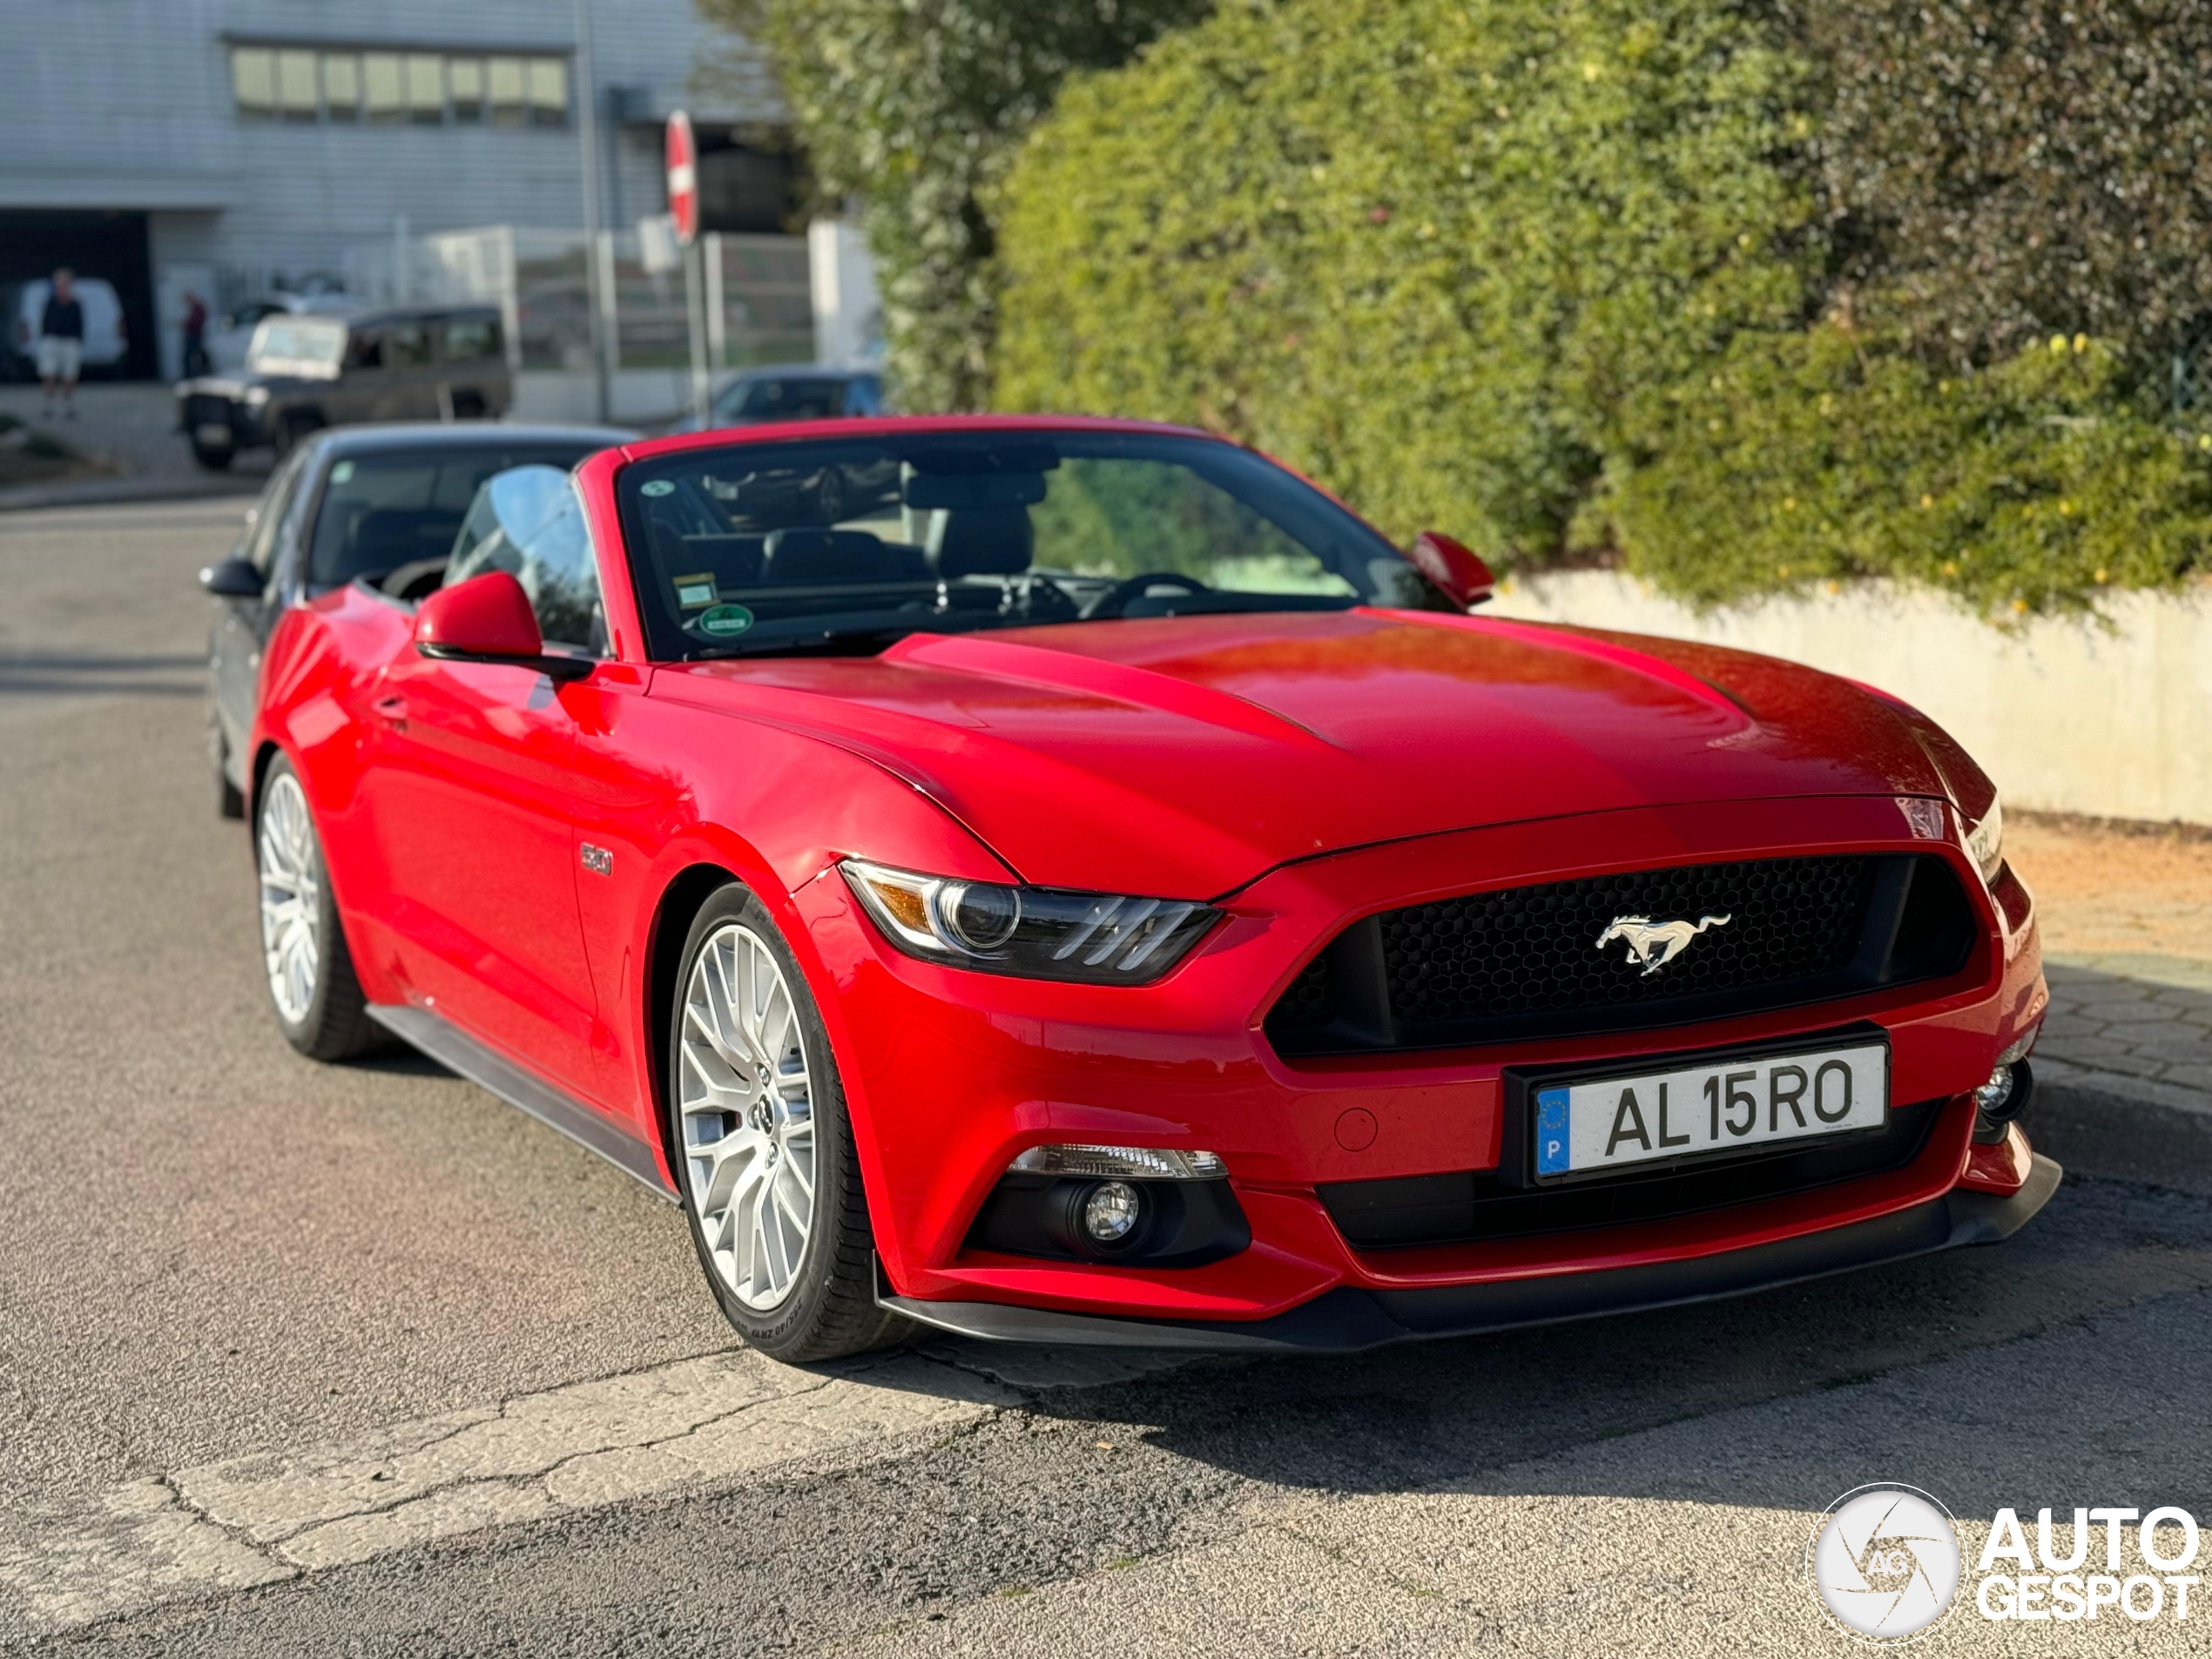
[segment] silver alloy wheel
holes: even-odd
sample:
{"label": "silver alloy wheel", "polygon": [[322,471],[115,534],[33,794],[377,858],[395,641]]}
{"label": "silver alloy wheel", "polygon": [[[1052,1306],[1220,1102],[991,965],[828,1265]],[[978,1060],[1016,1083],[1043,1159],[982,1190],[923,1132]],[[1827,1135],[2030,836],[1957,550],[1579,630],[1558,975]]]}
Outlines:
{"label": "silver alloy wheel", "polygon": [[270,785],[260,812],[259,837],[260,908],[267,974],[272,995],[280,1015],[288,1024],[298,1025],[306,1020],[315,993],[320,959],[320,871],[311,819],[297,778],[284,771]]}
{"label": "silver alloy wheel", "polygon": [[796,1004],[778,960],[756,932],[732,921],[711,933],[696,957],[685,993],[679,1042],[678,1103],[688,1177],[687,1192],[718,1275],[745,1307],[765,1313],[786,1298],[802,1267],[812,1229],[816,1167],[811,1084]]}

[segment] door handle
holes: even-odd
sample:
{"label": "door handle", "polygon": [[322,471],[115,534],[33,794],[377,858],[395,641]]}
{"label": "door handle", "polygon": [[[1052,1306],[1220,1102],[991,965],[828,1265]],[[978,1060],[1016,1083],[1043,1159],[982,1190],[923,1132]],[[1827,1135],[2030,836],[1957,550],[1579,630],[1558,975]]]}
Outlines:
{"label": "door handle", "polygon": [[372,706],[374,713],[395,729],[402,732],[407,729],[407,702],[403,696],[391,695],[376,700]]}

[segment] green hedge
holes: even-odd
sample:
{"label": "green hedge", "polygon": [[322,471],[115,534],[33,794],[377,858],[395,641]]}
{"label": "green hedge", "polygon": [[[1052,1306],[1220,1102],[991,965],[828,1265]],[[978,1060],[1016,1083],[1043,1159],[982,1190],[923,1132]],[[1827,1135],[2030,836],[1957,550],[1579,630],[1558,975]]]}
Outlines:
{"label": "green hedge", "polygon": [[1560,553],[1608,453],[1655,416],[1654,396],[1744,327],[1784,327],[1801,318],[1820,254],[1793,149],[1808,132],[1797,71],[1743,10],[1701,0],[1295,0],[1228,5],[1196,28],[1164,37],[1127,70],[1070,82],[995,202],[1005,282],[994,395],[1007,408],[1105,409],[1197,421],[1244,436],[1325,479],[1396,532],[1447,526],[1507,559]]}
{"label": "green hedge", "polygon": [[926,8],[911,0],[694,0],[703,16],[745,44],[720,73],[749,103],[752,44],[767,48],[822,197],[857,207],[877,266],[892,378],[901,406],[914,411],[973,408],[983,401],[995,314],[995,229],[985,203],[1023,133],[1049,106],[1062,78],[1073,69],[1116,65],[1161,30],[1201,16],[1210,0],[931,0]]}
{"label": "green hedge", "polygon": [[[1115,71],[1072,78],[988,201],[1004,282],[993,395],[1002,408],[1109,410],[1197,422],[1253,442],[1319,477],[1401,537],[1429,526],[1460,534],[1502,566],[1620,558],[1671,592],[1710,603],[1846,575],[1884,574],[1938,584],[1998,615],[2086,604],[2105,586],[2155,584],[2212,565],[2205,449],[2172,431],[2137,336],[2058,352],[2004,346],[2055,302],[2004,288],[2004,272],[2040,273],[2032,257],[1975,251],[1971,157],[1838,159],[1839,134],[1909,147],[1934,143],[1925,119],[1878,119],[1878,32],[1907,0],[1846,0],[1804,13],[1751,0],[1236,0]],[[1929,296],[1952,281],[1932,247],[1984,273],[2008,309],[1978,337]],[[1888,68],[1898,88],[1987,89],[1946,61]],[[2128,259],[2107,236],[2073,280],[2112,285]],[[2180,13],[2129,10],[2144,39],[2202,29]],[[2105,190],[2125,192],[2132,150],[2114,139]],[[2141,271],[2173,272],[2164,233],[2146,236]],[[1901,179],[1888,217],[1877,213],[1884,176]],[[2073,154],[2102,154],[2074,129]]]}
{"label": "green hedge", "polygon": [[1649,461],[1615,477],[1606,496],[1615,531],[1634,567],[1669,591],[1709,604],[1849,577],[1878,575],[1948,588],[1986,611],[2014,613],[2072,606],[2107,587],[2157,586],[2202,562],[2212,540],[2212,436],[2190,438],[2146,415],[2129,397],[2121,354],[2081,335],[2032,347],[1986,373],[1951,375],[1828,325],[1802,334],[1739,335],[1710,374],[1676,388],[1668,439]]}

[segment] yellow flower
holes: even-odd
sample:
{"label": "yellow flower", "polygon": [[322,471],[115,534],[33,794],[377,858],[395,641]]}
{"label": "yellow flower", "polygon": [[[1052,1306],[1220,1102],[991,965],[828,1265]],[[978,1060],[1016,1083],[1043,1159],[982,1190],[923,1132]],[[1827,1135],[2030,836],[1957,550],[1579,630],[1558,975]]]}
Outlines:
{"label": "yellow flower", "polygon": [[1959,566],[1956,561],[1946,561],[1942,567],[1942,573],[1947,577],[1957,577],[1959,573]]}
{"label": "yellow flower", "polygon": [[1581,65],[1583,78],[1586,82],[1593,83],[1599,79],[1602,71],[1601,67],[1596,62],[1586,62]]}
{"label": "yellow flower", "polygon": [[1785,496],[1782,503],[1784,512],[1794,512],[1797,507],[1797,502],[1794,496]]}
{"label": "yellow flower", "polygon": [[2212,434],[2207,434],[2200,436],[2198,442],[2199,449],[2212,451]]}
{"label": "yellow flower", "polygon": [[2069,500],[2061,498],[2057,504],[2057,509],[2061,516],[2070,516],[2074,510],[2073,503]]}
{"label": "yellow flower", "polygon": [[1824,584],[1825,592],[1831,596],[1840,594],[1840,583],[1831,580]]}
{"label": "yellow flower", "polygon": [[1924,509],[1932,509],[1934,504],[1934,499],[1932,495],[1924,493],[1919,501],[1920,507]]}
{"label": "yellow flower", "polygon": [[2049,349],[2055,354],[2063,354],[2067,348],[2067,337],[2062,334],[2054,334],[2049,342]]}
{"label": "yellow flower", "polygon": [[2078,354],[2086,351],[2089,342],[2086,334],[2077,333],[2073,341],[2073,350]]}
{"label": "yellow flower", "polygon": [[1777,565],[1777,578],[1784,580],[1788,579],[1791,574],[1791,567],[1786,564]]}
{"label": "yellow flower", "polygon": [[2105,585],[2108,581],[2109,574],[2107,569],[2100,567],[2094,573],[2094,582],[2099,585]]}
{"label": "yellow flower", "polygon": [[2016,598],[2012,601],[2012,609],[2016,614],[2024,613],[2028,610],[2027,602],[2023,598]]}

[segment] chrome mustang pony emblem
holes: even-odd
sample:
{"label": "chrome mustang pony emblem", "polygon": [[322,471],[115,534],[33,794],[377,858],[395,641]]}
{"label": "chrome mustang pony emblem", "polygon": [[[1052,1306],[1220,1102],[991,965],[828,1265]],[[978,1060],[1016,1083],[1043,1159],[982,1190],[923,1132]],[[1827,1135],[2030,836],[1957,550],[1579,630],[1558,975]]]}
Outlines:
{"label": "chrome mustang pony emblem", "polygon": [[1626,942],[1629,960],[1642,965],[1644,977],[1656,973],[1681,954],[1697,936],[1711,927],[1727,925],[1731,920],[1730,914],[1706,915],[1694,924],[1683,919],[1655,924],[1646,916],[1615,917],[1595,943],[1600,951],[1615,940]]}

